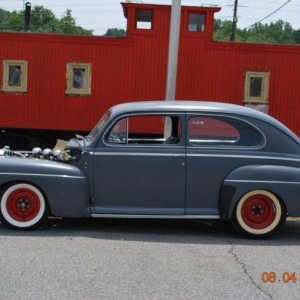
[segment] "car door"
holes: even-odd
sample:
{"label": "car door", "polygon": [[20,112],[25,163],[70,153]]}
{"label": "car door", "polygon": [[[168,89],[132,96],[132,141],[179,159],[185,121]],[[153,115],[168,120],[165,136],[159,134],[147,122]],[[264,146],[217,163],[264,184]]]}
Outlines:
{"label": "car door", "polygon": [[222,184],[227,175],[233,170],[241,166],[253,163],[260,163],[257,153],[264,145],[264,137],[255,127],[245,120],[235,116],[216,114],[201,114],[187,114],[187,162],[187,171],[186,176],[187,180],[186,187],[186,215],[200,215],[214,217],[219,217],[219,195]]}
{"label": "car door", "polygon": [[[94,214],[159,215],[185,215],[185,139],[182,133],[182,124],[185,124],[185,114],[170,114],[155,114],[125,115],[117,119],[103,135],[99,141],[94,153]],[[176,140],[169,138],[172,134],[176,135]],[[167,128],[166,121],[172,125]]]}

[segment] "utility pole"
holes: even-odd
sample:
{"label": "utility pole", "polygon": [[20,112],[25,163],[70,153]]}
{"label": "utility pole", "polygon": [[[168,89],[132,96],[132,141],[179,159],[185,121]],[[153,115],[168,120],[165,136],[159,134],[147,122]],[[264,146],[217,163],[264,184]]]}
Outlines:
{"label": "utility pole", "polygon": [[169,48],[168,61],[167,78],[166,95],[165,100],[175,100],[176,90],[177,68],[178,60],[179,38],[180,27],[181,13],[181,0],[172,0],[171,22],[170,27]]}
{"label": "utility pole", "polygon": [[[176,94],[177,69],[178,61],[179,39],[180,28],[181,12],[181,0],[172,0],[172,5],[170,27],[169,45],[168,60],[167,72],[166,89],[165,100],[170,101],[175,100]],[[170,117],[166,117],[164,121],[165,122],[164,127],[164,137],[166,138],[171,135],[172,122]]]}
{"label": "utility pole", "polygon": [[235,41],[236,30],[238,18],[237,19],[237,14],[238,0],[235,0],[234,7],[233,21],[232,26],[232,32],[230,37],[230,41]]}

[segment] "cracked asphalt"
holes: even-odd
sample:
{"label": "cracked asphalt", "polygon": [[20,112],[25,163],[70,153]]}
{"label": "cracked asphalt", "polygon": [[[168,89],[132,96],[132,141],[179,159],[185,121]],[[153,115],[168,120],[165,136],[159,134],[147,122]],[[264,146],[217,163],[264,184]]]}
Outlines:
{"label": "cracked asphalt", "polygon": [[0,299],[6,300],[63,299],[171,299],[256,299],[300,299],[300,219],[289,219],[280,231],[272,238],[265,240],[249,240],[239,237],[228,223],[220,223],[214,227],[195,221],[161,220],[127,220],[123,219],[71,220],[49,219],[46,225],[37,230],[28,232],[13,231],[0,224]]}

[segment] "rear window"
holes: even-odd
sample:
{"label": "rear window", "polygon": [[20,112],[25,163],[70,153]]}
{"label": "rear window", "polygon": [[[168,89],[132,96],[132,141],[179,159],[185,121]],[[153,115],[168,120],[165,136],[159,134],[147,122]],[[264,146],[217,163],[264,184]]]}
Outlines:
{"label": "rear window", "polygon": [[189,119],[188,128],[188,137],[189,143],[196,146],[209,145],[217,145],[258,146],[262,144],[263,138],[259,132],[249,124],[236,119],[224,117],[206,116],[194,116]]}

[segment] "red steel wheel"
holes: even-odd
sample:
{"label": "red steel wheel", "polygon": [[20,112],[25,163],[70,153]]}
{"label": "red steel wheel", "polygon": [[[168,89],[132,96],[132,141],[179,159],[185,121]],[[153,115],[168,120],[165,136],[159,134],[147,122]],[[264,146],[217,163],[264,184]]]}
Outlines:
{"label": "red steel wheel", "polygon": [[262,229],[267,227],[271,225],[274,220],[276,216],[276,210],[272,200],[268,197],[264,195],[260,194],[256,194],[251,196],[245,200],[242,206],[241,210],[241,214],[244,221],[249,227],[256,229]]}
{"label": "red steel wheel", "polygon": [[232,222],[236,230],[240,233],[247,236],[251,236],[260,237],[267,236],[278,230],[285,220],[286,215],[281,203],[277,197],[269,191],[263,190],[254,190],[244,195],[239,201],[236,207],[235,211],[233,215]]}
{"label": "red steel wheel", "polygon": [[35,187],[29,184],[25,183],[20,183],[12,185],[5,190],[1,197],[1,212],[2,218],[5,222],[14,227],[19,228],[32,228],[37,226],[46,216],[46,203],[44,198],[41,192]]}

